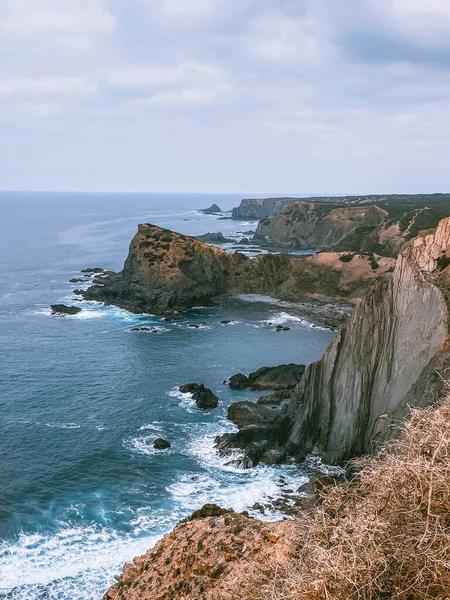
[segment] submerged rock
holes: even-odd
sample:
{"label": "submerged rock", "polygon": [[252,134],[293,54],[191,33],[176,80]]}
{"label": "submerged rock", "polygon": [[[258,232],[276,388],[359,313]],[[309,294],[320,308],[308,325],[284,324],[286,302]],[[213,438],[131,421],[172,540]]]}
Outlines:
{"label": "submerged rock", "polygon": [[78,307],[72,306],[68,306],[64,304],[55,304],[50,306],[51,310],[52,310],[52,314],[57,315],[74,315],[82,311],[82,309]]}
{"label": "submerged rock", "polygon": [[171,447],[171,445],[169,441],[164,439],[165,438],[156,438],[153,443],[153,448],[161,450],[166,449]]}
{"label": "submerged rock", "polygon": [[173,322],[184,321],[185,319],[185,317],[181,315],[171,315],[164,318],[164,321],[169,322]]}

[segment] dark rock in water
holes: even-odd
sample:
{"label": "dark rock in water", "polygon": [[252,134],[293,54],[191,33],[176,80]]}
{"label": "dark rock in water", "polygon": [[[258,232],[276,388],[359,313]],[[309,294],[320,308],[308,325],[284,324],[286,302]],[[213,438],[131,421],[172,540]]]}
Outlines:
{"label": "dark rock in water", "polygon": [[202,326],[199,324],[189,324],[188,327],[191,328],[199,328]]}
{"label": "dark rock in water", "polygon": [[246,387],[251,387],[254,389],[265,389],[282,390],[294,388],[300,380],[305,370],[305,366],[296,364],[286,364],[273,367],[263,367],[252,373],[247,377],[243,374],[239,373],[230,377],[229,386],[235,389],[242,389]]}
{"label": "dark rock in water", "polygon": [[85,290],[78,288],[73,290],[73,294],[78,295],[83,295]]}
{"label": "dark rock in water", "polygon": [[299,364],[285,364],[272,367],[263,367],[252,373],[250,373],[248,377],[250,386],[255,389],[265,389],[282,390],[294,388],[299,382],[305,370],[305,365]]}
{"label": "dark rock in water", "polygon": [[203,410],[207,410],[212,409],[217,407],[219,399],[210,389],[205,387],[204,384],[189,383],[180,386],[178,390],[182,393],[191,393],[193,400],[195,400],[197,407]]}
{"label": "dark rock in water", "polygon": [[217,407],[219,399],[209,388],[205,388],[204,384],[201,384],[193,391],[192,396],[195,401],[198,408],[203,410],[207,410],[212,409]]}
{"label": "dark rock in water", "polygon": [[283,463],[286,459],[287,455],[286,449],[283,447],[272,447],[264,453],[264,463],[268,465],[272,465],[279,464]]}
{"label": "dark rock in water", "polygon": [[181,315],[171,315],[164,318],[164,321],[168,322],[172,322],[181,321],[185,320],[185,317]]}
{"label": "dark rock in water", "polygon": [[271,464],[282,462],[286,456],[284,444],[289,434],[289,422],[286,407],[279,409],[268,408],[251,402],[241,402],[230,405],[227,417],[240,427],[239,432],[225,434],[216,438],[215,445],[220,455],[225,456],[232,455],[237,448],[244,451],[245,457],[241,464],[246,467],[250,467],[260,462]]}
{"label": "dark rock in water", "polygon": [[244,237],[239,240],[238,244],[241,244],[246,245],[250,243],[250,240],[248,238]]}
{"label": "dark rock in water", "polygon": [[51,310],[52,310],[52,314],[59,315],[74,315],[82,311],[82,309],[78,307],[73,306],[69,306],[62,304],[55,304],[50,306]]}
{"label": "dark rock in water", "polygon": [[195,383],[187,383],[189,384],[184,384],[180,386],[179,387],[179,391],[182,393],[191,393],[195,391],[199,386],[199,384]]}
{"label": "dark rock in water", "polygon": [[290,327],[279,325],[276,326],[276,330],[277,332],[284,331],[289,331],[290,329]]}
{"label": "dark rock in water", "polygon": [[86,282],[86,280],[82,278],[73,278],[68,281],[71,283]]}
{"label": "dark rock in water", "polygon": [[95,274],[104,272],[104,270],[105,269],[96,267],[97,268],[90,268],[82,269],[81,272],[84,273]]}
{"label": "dark rock in water", "polygon": [[265,407],[249,401],[241,401],[243,402],[232,403],[228,409],[227,418],[235,424],[241,429],[248,426],[259,425],[267,421],[271,421],[273,417],[273,413],[272,409]]}
{"label": "dark rock in water", "polygon": [[244,388],[249,386],[250,385],[248,377],[246,375],[239,373],[236,374],[230,377],[229,382],[229,386],[233,389],[244,389]]}
{"label": "dark rock in water", "polygon": [[200,209],[200,213],[201,212],[205,214],[212,214],[221,213],[222,211],[218,205],[214,203],[209,207],[204,209]]}
{"label": "dark rock in water", "polygon": [[221,320],[220,323],[223,324],[229,324],[233,322],[231,319],[227,319],[225,320]]}
{"label": "dark rock in water", "polygon": [[171,447],[171,445],[169,441],[162,438],[156,438],[153,443],[153,448],[161,450],[166,449]]}
{"label": "dark rock in water", "polygon": [[222,233],[220,232],[215,233],[207,232],[207,233],[197,236],[197,239],[204,242],[211,243],[230,243],[234,241],[232,240],[224,237]]}
{"label": "dark rock in water", "polygon": [[226,514],[235,512],[231,509],[225,509],[221,507],[216,504],[205,504],[204,506],[197,510],[193,512],[191,516],[186,519],[190,521],[193,520],[200,519],[210,517],[218,517]]}
{"label": "dark rock in water", "polygon": [[130,330],[133,331],[139,331],[137,332],[144,331],[151,331],[151,328],[143,326],[144,327],[135,327]]}
{"label": "dark rock in water", "polygon": [[291,390],[282,390],[269,395],[263,396],[257,399],[258,404],[280,404],[284,400],[289,399],[291,394]]}

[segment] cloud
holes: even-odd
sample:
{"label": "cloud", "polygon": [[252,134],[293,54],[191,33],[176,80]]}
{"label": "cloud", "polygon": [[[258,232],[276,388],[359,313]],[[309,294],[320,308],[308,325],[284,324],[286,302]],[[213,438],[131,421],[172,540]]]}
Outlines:
{"label": "cloud", "polygon": [[[2,186],[75,189],[82,180],[87,189],[172,189],[175,172],[178,191],[242,189],[247,191],[314,192],[384,191],[416,189],[449,183],[448,73],[450,65],[450,1],[428,0],[189,0],[18,0],[0,5],[0,61],[3,69],[0,78]],[[39,153],[31,154],[30,140]],[[70,139],[70,149],[62,146]]]}
{"label": "cloud", "polygon": [[133,89],[152,87],[159,87],[182,86],[208,82],[213,82],[219,80],[223,77],[222,68],[213,65],[198,63],[183,63],[175,65],[157,65],[141,66],[111,71],[104,75],[104,79],[106,83],[113,87]]}
{"label": "cloud", "polygon": [[115,29],[115,21],[112,15],[104,6],[100,0],[77,0],[77,2],[65,2],[61,0],[16,0],[8,3],[0,23],[0,34],[20,43],[50,44],[61,45],[73,50],[85,50],[91,47],[98,36],[110,35]]}
{"label": "cloud", "polygon": [[316,67],[331,58],[333,54],[333,49],[326,33],[324,23],[310,16],[294,17],[275,11],[269,11],[258,16],[251,21],[243,39],[244,52],[248,55],[259,59],[301,66]]}
{"label": "cloud", "polygon": [[5,80],[0,80],[0,96],[16,94],[38,94],[51,95],[66,94],[70,95],[75,94],[92,94],[96,92],[97,88],[96,84],[80,77],[45,77],[41,78],[20,78]]}

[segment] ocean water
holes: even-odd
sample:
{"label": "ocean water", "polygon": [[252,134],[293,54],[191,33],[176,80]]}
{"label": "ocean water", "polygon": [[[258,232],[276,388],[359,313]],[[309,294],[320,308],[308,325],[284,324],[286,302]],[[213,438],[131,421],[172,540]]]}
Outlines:
{"label": "ocean water", "polygon": [[[140,222],[151,222],[189,235],[218,230],[237,239],[256,223],[223,220],[196,211],[215,202],[226,210],[239,203],[239,195],[86,194],[4,193],[0,194],[0,357],[1,379],[0,412],[0,598],[15,600],[99,600],[125,562],[144,552],[180,520],[208,501],[239,510],[250,509],[255,502],[281,495],[284,489],[306,482],[305,470],[292,464],[243,470],[216,455],[212,444],[215,436],[234,427],[226,419],[226,409],[231,401],[257,398],[258,392],[230,390],[222,381],[233,373],[286,362],[311,362],[319,358],[334,333],[299,318],[292,306],[259,296],[233,298],[221,307],[196,308],[186,312],[186,321],[168,324],[156,316],[131,314],[120,309],[82,301],[83,312],[73,317],[51,317],[48,306],[55,302],[76,303],[71,290],[81,285],[67,282],[84,268],[98,266],[119,271],[126,256],[128,245]],[[189,396],[178,393],[177,386],[190,381],[203,382],[220,396],[219,408],[209,412],[198,411]],[[171,449],[156,452],[151,444],[158,435],[171,440]],[[135,326],[157,327],[155,334],[131,332]],[[274,324],[287,323],[291,331],[275,333]],[[207,325],[192,329],[187,325],[204,321]],[[275,512],[266,515],[270,520],[281,517]],[[232,324],[219,323],[231,318]]]}

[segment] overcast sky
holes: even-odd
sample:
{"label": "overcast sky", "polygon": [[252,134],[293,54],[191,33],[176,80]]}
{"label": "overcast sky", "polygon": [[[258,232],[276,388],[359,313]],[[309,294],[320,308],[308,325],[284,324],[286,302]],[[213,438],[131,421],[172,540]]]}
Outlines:
{"label": "overcast sky", "polygon": [[0,189],[44,190],[331,193],[450,191],[450,0],[0,0]]}

